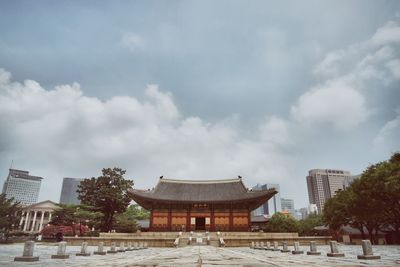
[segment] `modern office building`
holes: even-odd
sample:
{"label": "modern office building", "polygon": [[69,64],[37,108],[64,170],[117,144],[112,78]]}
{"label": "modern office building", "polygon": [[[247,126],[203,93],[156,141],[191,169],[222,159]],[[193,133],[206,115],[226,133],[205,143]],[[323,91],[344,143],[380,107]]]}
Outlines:
{"label": "modern office building", "polygon": [[296,217],[296,215],[294,205],[294,200],[292,199],[281,198],[281,209],[283,213],[288,213],[295,217]]}
{"label": "modern office building", "polygon": [[9,169],[9,173],[5,182],[4,183],[2,193],[4,193],[8,199],[13,198],[18,202],[25,206],[35,204],[38,200],[42,177],[35,176],[29,175],[28,171],[19,170],[15,169]]}
{"label": "modern office building", "polygon": [[318,213],[322,212],[324,205],[327,200],[335,195],[337,191],[343,190],[343,186],[345,178],[351,177],[351,173],[349,171],[326,169],[313,169],[309,171],[309,175],[306,177],[308,190],[309,200],[309,204],[316,204],[318,209]]}
{"label": "modern office building", "polygon": [[83,179],[79,178],[64,178],[63,181],[60,199],[60,203],[62,204],[66,204],[70,205],[74,204],[76,205],[80,204],[80,200],[78,198],[78,194],[77,192],[78,186]]}
{"label": "modern office building", "polygon": [[264,184],[262,185],[258,184],[252,188],[253,191],[257,191],[269,189],[274,188],[278,193],[276,194],[272,197],[266,202],[252,212],[254,217],[255,216],[266,215],[272,216],[274,213],[282,211],[281,210],[280,193],[280,188],[279,184]]}

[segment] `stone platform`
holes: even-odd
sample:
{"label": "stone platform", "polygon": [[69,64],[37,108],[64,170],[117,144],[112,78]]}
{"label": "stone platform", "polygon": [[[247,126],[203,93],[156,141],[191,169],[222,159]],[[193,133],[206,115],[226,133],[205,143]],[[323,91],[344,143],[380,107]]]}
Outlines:
{"label": "stone platform", "polygon": [[[373,266],[400,266],[400,246],[373,246],[374,253],[381,256],[381,260],[358,260],[357,256],[362,251],[361,246],[354,246],[340,245],[340,251],[345,252],[345,257],[341,258],[329,258],[325,255],[329,250],[328,246],[318,246],[318,250],[322,252],[321,256],[294,255],[285,253],[261,250],[256,250],[245,247],[222,248],[218,248],[211,246],[189,246],[182,248],[151,248],[143,250],[136,250],[123,253],[111,254],[103,256],[99,255],[92,255],[88,257],[78,257],[74,255],[80,251],[80,246],[67,246],[66,253],[70,254],[70,259],[51,259],[51,254],[54,254],[57,249],[56,244],[49,244],[37,243],[35,247],[35,255],[41,256],[39,262],[27,263],[14,262],[13,258],[21,253],[24,244],[0,245],[0,266],[10,267],[35,266],[51,267],[56,266],[94,266],[98,267],[115,266],[137,267],[150,266],[162,266],[166,267],[179,266],[191,267],[208,266],[244,266],[248,267],[275,266],[281,267],[288,266],[311,266],[315,267],[320,266],[344,266],[348,267]],[[98,249],[93,246],[89,246],[87,251],[92,252]],[[308,246],[300,246],[301,250],[308,251]]]}
{"label": "stone platform", "polygon": [[[293,245],[296,241],[303,245],[308,245],[310,241],[316,241],[316,244],[320,245],[324,245],[328,244],[331,237],[329,236],[298,237],[298,233],[271,233],[249,232],[222,232],[219,237],[216,232],[210,232],[210,245],[217,247],[219,246],[219,238],[222,237],[226,247],[248,247],[252,241],[257,242],[265,242],[269,241],[272,243],[277,240],[279,244],[286,240],[288,245]],[[178,232],[143,232],[141,233],[100,233],[100,237],[65,237],[65,240],[71,245],[79,245],[83,242],[88,242],[88,244],[93,246],[99,244],[99,242],[104,242],[104,245],[109,246],[111,242],[115,242],[118,244],[121,242],[133,242],[147,242],[150,247],[172,247],[175,240],[178,236]],[[187,246],[190,234],[189,232],[184,232],[180,237],[179,247]],[[196,231],[192,237],[196,237],[197,232]],[[201,233],[205,238],[205,232]]]}

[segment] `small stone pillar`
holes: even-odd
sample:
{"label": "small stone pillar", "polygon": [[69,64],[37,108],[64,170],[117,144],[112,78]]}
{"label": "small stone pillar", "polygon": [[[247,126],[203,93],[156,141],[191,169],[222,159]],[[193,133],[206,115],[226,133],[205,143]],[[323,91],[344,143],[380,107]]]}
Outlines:
{"label": "small stone pillar", "polygon": [[339,253],[338,247],[337,245],[337,241],[330,241],[330,246],[331,252],[326,254],[329,257],[344,257],[344,253]]}
{"label": "small stone pillar", "polygon": [[299,242],[294,242],[294,251],[293,249],[292,254],[302,254],[305,252],[300,250]]}
{"label": "small stone pillar", "polygon": [[322,253],[317,251],[316,241],[310,241],[310,251],[307,252],[307,255],[322,255],[320,254]]}
{"label": "small stone pillar", "polygon": [[280,251],[279,247],[278,246],[278,242],[276,241],[274,241],[273,245],[273,249],[270,250],[275,251]]}
{"label": "small stone pillar", "polygon": [[69,257],[68,253],[67,255],[66,252],[67,242],[63,241],[62,241],[58,243],[57,255],[51,255],[51,258],[54,259],[68,259]]}
{"label": "small stone pillar", "polygon": [[255,247],[253,248],[258,249],[259,249],[260,245],[259,247],[259,243],[257,240],[255,243]]}
{"label": "small stone pillar", "polygon": [[134,242],[134,250],[138,250],[139,249],[138,244],[138,242]]}
{"label": "small stone pillar", "polygon": [[94,252],[94,255],[106,255],[106,252],[104,250],[104,242],[99,242],[98,245],[97,251]]}
{"label": "small stone pillar", "polygon": [[88,252],[87,247],[88,249],[88,242],[82,242],[81,249],[80,253],[76,253],[76,256],[88,256],[92,255]]}
{"label": "small stone pillar", "polygon": [[132,251],[132,242],[127,242],[127,246],[126,251]]}
{"label": "small stone pillar", "polygon": [[270,241],[267,241],[266,244],[265,250],[271,250],[271,246]]}
{"label": "small stone pillar", "polygon": [[287,242],[285,241],[283,241],[283,247],[281,251],[282,253],[286,253],[291,251],[288,249]]}
{"label": "small stone pillar", "polygon": [[143,248],[146,249],[148,249],[148,243],[146,242],[143,243]]}
{"label": "small stone pillar", "polygon": [[120,242],[120,246],[118,250],[118,252],[125,252],[125,246],[124,242]]}
{"label": "small stone pillar", "polygon": [[24,245],[23,253],[22,257],[15,257],[14,260],[15,261],[30,262],[39,261],[39,256],[35,257],[33,254],[35,242],[33,241],[26,241]]}
{"label": "small stone pillar", "polygon": [[250,248],[253,249],[254,249],[255,244],[253,240],[250,244]]}
{"label": "small stone pillar", "polygon": [[372,246],[370,240],[362,240],[362,243],[363,255],[359,255],[358,254],[357,259],[369,260],[376,259],[381,259],[381,257],[377,255],[373,255]]}
{"label": "small stone pillar", "polygon": [[116,243],[115,242],[111,242],[111,245],[110,250],[107,251],[107,253],[112,253],[110,254],[117,253],[119,252],[116,250]]}

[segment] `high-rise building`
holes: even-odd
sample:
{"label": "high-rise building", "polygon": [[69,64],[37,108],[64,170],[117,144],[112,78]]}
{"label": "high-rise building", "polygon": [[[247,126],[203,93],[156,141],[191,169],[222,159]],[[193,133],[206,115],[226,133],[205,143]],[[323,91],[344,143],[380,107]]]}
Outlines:
{"label": "high-rise building", "polygon": [[264,184],[262,185],[258,184],[251,189],[256,191],[261,190],[275,188],[275,190],[279,192],[276,194],[266,202],[259,207],[253,211],[253,215],[257,216],[262,215],[267,215],[271,216],[275,213],[281,211],[280,194],[280,188],[279,184]]}
{"label": "high-rise building", "polygon": [[25,206],[35,204],[38,200],[42,177],[35,176],[29,175],[29,172],[27,171],[13,169],[9,169],[9,173],[5,182],[4,183],[2,193],[4,193],[8,199],[13,198],[18,202]]}
{"label": "high-rise building", "polygon": [[294,200],[292,199],[281,198],[281,208],[282,212],[291,214],[293,217],[297,217],[296,216],[294,205]]}
{"label": "high-rise building", "polygon": [[77,192],[78,186],[83,179],[79,178],[64,178],[63,181],[60,199],[60,203],[63,204],[69,204],[69,205],[73,204],[77,205],[80,204],[80,200],[78,198],[78,194]]}
{"label": "high-rise building", "polygon": [[313,169],[309,171],[309,175],[306,177],[308,190],[309,200],[309,204],[316,204],[318,209],[318,213],[322,212],[326,200],[334,196],[338,191],[343,190],[343,183],[346,178],[351,176],[350,172],[341,170],[323,169]]}

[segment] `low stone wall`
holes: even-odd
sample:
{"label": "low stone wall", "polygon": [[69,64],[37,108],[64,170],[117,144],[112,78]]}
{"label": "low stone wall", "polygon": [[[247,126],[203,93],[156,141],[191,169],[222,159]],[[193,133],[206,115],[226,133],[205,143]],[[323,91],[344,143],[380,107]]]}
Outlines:
{"label": "low stone wall", "polygon": [[[297,233],[274,233],[252,232],[222,232],[218,237],[216,232],[211,232],[209,233],[211,240],[210,245],[215,246],[219,246],[219,237],[223,238],[227,247],[249,247],[251,242],[271,242],[278,241],[280,246],[283,241],[288,242],[288,245],[293,245],[296,241],[303,245],[308,245],[310,241],[315,241],[319,245],[327,245],[331,239],[331,236],[319,236],[299,237]],[[99,242],[104,242],[104,246],[110,246],[112,242],[117,242],[117,246],[121,242],[146,242],[149,247],[173,247],[173,243],[179,232],[145,232],[143,233],[100,233],[100,237],[65,237],[65,240],[71,245],[80,245],[83,241],[88,242],[90,246],[98,245]],[[186,246],[189,239],[189,233],[186,232],[181,234],[179,247]]]}
{"label": "low stone wall", "polygon": [[125,242],[125,246],[129,242],[147,242],[149,247],[173,247],[173,243],[176,238],[162,238],[140,237],[135,238],[131,237],[77,237],[65,237],[64,240],[68,242],[69,245],[81,245],[82,242],[88,242],[88,245],[93,246],[97,245],[103,241],[105,246],[110,246],[112,242],[116,242],[118,247],[120,242]]}

